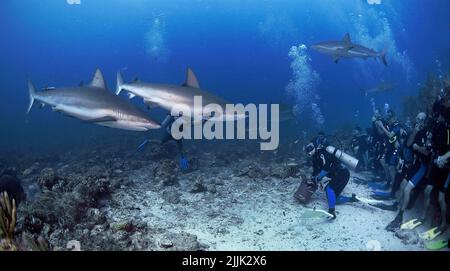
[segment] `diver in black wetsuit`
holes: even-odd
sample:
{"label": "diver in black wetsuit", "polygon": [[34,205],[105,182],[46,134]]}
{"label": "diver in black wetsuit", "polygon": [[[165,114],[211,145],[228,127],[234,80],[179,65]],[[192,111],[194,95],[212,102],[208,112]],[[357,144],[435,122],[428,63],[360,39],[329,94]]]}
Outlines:
{"label": "diver in black wetsuit", "polygon": [[358,126],[356,126],[353,131],[353,135],[351,143],[351,149],[356,158],[360,161],[363,161],[363,165],[362,168],[367,170],[368,166],[368,148],[367,135],[363,133],[362,134],[362,129]]}
{"label": "diver in black wetsuit", "polygon": [[433,152],[430,175],[425,190],[424,208],[421,219],[424,223],[430,203],[430,195],[434,187],[438,192],[438,199],[441,217],[441,224],[438,231],[442,233],[447,230],[446,215],[447,207],[445,195],[448,190],[450,185],[448,156],[450,156],[450,87],[447,87],[443,98],[435,102],[433,106],[432,141],[432,154]]}
{"label": "diver in black wetsuit", "polygon": [[395,116],[394,112],[390,109],[387,113],[386,119],[388,120],[384,121],[374,115],[373,122],[378,131],[384,136],[384,152],[383,156],[380,160],[380,163],[384,168],[387,180],[385,186],[382,188],[389,189],[390,185],[394,182],[396,171],[396,167],[398,163],[399,150],[400,146],[398,140],[400,135],[401,129],[400,125]]}
{"label": "diver in black wetsuit", "polygon": [[[166,117],[161,124],[161,128],[162,126],[164,130],[165,128],[165,133],[162,139],[161,140],[161,144],[164,144],[169,141],[175,141],[177,145],[178,151],[180,155],[179,164],[180,168],[185,171],[189,169],[189,162],[187,158],[186,158],[184,154],[183,149],[182,139],[175,139],[172,135],[171,131],[171,127],[174,121],[175,121],[175,117],[169,114]],[[138,150],[143,150],[144,148],[150,141],[151,140],[147,139],[138,147]],[[182,125],[181,128],[182,130]]]}
{"label": "diver in black wetsuit", "polygon": [[395,199],[397,193],[400,189],[401,184],[404,179],[408,180],[412,178],[418,169],[420,165],[417,158],[414,154],[413,150],[411,146],[407,146],[407,140],[410,134],[406,130],[402,130],[399,140],[400,145],[399,154],[399,162],[397,166],[397,172],[395,176],[394,182],[391,189],[387,191],[381,191],[377,190],[373,192],[372,197],[379,200],[386,200]]}
{"label": "diver in black wetsuit", "polygon": [[430,139],[428,130],[425,123],[427,117],[425,113],[421,112],[416,116],[416,124],[414,129],[409,136],[406,146],[412,148],[414,154],[417,158],[419,166],[414,172],[414,175],[409,179],[404,179],[401,184],[400,191],[400,200],[401,204],[399,212],[395,219],[385,228],[388,230],[396,230],[402,224],[403,218],[403,214],[409,204],[412,190],[418,186],[422,181],[427,173],[430,161],[431,147],[429,140]]}
{"label": "diver in black wetsuit", "polygon": [[313,165],[313,173],[310,181],[318,185],[326,192],[329,210],[328,211],[333,217],[334,220],[336,218],[335,205],[358,201],[354,194],[350,197],[340,195],[349,181],[350,173],[334,155],[327,152],[326,148],[328,144],[322,132],[319,136],[306,146],[305,150],[312,159]]}

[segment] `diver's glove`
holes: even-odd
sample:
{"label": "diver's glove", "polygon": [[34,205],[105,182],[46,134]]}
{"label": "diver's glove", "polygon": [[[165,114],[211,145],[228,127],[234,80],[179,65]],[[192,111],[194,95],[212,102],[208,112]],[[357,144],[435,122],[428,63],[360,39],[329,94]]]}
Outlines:
{"label": "diver's glove", "polygon": [[435,160],[435,164],[440,168],[444,168],[446,163],[447,163],[446,159],[442,156],[437,156],[439,157]]}
{"label": "diver's glove", "polygon": [[182,170],[185,171],[189,169],[189,164],[188,159],[183,156],[181,156],[179,161],[179,165]]}
{"label": "diver's glove", "polygon": [[138,151],[142,151],[146,146],[149,142],[149,140],[147,137],[138,147]]}
{"label": "diver's glove", "polygon": [[327,177],[323,177],[319,182],[318,180],[318,187],[321,189],[319,190],[325,191],[331,179]]}

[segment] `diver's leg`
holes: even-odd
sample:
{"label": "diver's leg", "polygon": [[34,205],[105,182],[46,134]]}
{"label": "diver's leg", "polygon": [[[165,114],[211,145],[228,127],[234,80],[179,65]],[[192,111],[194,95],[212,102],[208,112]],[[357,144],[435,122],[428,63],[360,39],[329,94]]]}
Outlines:
{"label": "diver's leg", "polygon": [[395,177],[397,172],[396,170],[396,166],[394,165],[390,165],[389,168],[389,176],[391,178],[389,178],[387,187],[389,190],[391,183],[392,185],[395,181]]}
{"label": "diver's leg", "polygon": [[369,167],[369,163],[368,150],[365,150],[363,153],[363,157],[364,167],[366,171]]}
{"label": "diver's leg", "polygon": [[430,197],[433,187],[432,185],[427,185],[424,191],[424,202],[423,211],[421,217],[421,221],[424,222],[425,222],[426,217],[430,204]]}
{"label": "diver's leg", "polygon": [[404,197],[404,192],[405,188],[408,183],[409,182],[405,179],[403,179],[401,183],[400,188],[397,193],[398,195],[398,199],[400,204],[402,204]]}
{"label": "diver's leg", "polygon": [[445,193],[440,191],[439,192],[439,201],[441,216],[441,224],[439,229],[442,233],[446,231],[447,229],[447,215],[446,217],[447,211],[447,206],[445,198]]}
{"label": "diver's leg", "polygon": [[336,196],[335,192],[331,187],[330,185],[327,185],[326,189],[326,193],[329,210],[328,212],[333,215],[333,219],[337,218],[336,217],[335,209],[336,201]]}
{"label": "diver's leg", "polygon": [[383,157],[380,159],[380,163],[383,169],[385,175],[386,181],[386,183],[388,179],[390,175],[389,176],[389,171],[388,166],[384,158]]}
{"label": "diver's leg", "polygon": [[411,195],[411,191],[418,185],[425,175],[428,167],[423,162],[416,173],[407,184],[404,190],[403,201],[401,208],[402,211],[406,210],[408,206],[410,199]]}
{"label": "diver's leg", "polygon": [[403,211],[406,210],[407,206],[408,206],[411,194],[411,192],[414,188],[415,187],[413,183],[410,182],[409,181],[404,189],[403,194],[403,201],[401,207],[401,212],[405,212]]}

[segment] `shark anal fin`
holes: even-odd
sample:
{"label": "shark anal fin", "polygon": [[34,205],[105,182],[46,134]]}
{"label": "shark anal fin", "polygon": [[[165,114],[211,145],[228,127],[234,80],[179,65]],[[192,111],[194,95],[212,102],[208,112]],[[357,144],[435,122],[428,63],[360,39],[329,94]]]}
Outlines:
{"label": "shark anal fin", "polygon": [[117,119],[113,117],[109,116],[105,116],[105,117],[96,118],[87,120],[82,121],[84,122],[89,123],[95,123],[108,122],[117,121]]}

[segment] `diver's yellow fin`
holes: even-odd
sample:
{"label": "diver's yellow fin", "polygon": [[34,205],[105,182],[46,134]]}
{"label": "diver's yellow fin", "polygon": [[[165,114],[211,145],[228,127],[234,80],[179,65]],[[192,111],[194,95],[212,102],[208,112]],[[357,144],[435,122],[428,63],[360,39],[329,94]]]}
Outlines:
{"label": "diver's yellow fin", "polygon": [[412,219],[408,221],[407,222],[402,224],[400,228],[403,229],[411,230],[414,229],[422,224],[422,222],[420,220],[416,219]]}
{"label": "diver's yellow fin", "polygon": [[441,234],[441,231],[438,230],[438,227],[435,227],[427,231],[420,234],[420,238],[421,238],[425,240],[431,241],[432,240]]}

